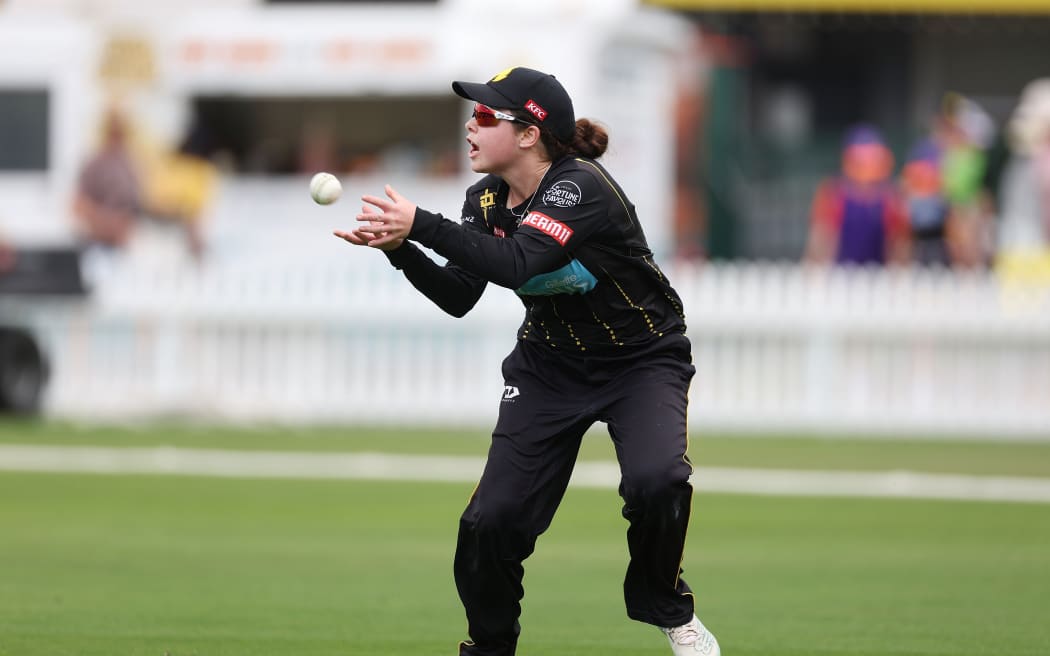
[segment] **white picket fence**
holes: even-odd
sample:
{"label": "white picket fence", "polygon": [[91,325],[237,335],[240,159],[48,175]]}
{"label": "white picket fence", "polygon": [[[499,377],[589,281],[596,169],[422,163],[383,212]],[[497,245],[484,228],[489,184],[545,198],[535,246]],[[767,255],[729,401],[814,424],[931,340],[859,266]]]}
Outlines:
{"label": "white picket fence", "polygon": [[[37,303],[19,310],[41,335],[54,365],[45,410],[54,417],[119,419],[182,416],[209,420],[487,426],[493,422],[501,393],[500,361],[511,348],[523,310],[512,292],[491,286],[473,312],[462,319],[447,317],[420,295],[378,253],[341,245],[340,257],[311,257],[307,252],[253,257],[201,268],[156,264],[119,272],[84,302]],[[992,275],[936,271],[808,270],[792,265],[682,265],[665,266],[685,302],[697,369],[689,418],[694,429],[747,432],[969,436],[1050,439],[1050,289],[1005,283]]]}

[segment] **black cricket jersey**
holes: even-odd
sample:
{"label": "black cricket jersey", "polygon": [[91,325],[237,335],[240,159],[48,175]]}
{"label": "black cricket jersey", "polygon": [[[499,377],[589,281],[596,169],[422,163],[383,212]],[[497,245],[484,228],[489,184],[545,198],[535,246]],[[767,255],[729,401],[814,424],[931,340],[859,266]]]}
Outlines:
{"label": "black cricket jersey", "polygon": [[441,267],[408,241],[386,255],[416,288],[451,315],[462,316],[474,306],[488,282],[515,290],[527,310],[517,338],[573,352],[607,352],[648,343],[664,335],[685,333],[685,321],[681,300],[653,259],[633,204],[603,167],[591,159],[568,156],[552,164],[532,198],[516,208],[506,208],[509,187],[497,176],[487,175],[467,190],[460,223],[418,208],[409,237],[449,260]]}

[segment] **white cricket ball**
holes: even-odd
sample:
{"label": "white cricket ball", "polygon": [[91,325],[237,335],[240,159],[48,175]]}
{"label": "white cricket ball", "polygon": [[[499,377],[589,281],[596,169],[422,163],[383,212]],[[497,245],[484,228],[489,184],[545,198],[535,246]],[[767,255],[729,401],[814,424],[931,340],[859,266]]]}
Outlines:
{"label": "white cricket ball", "polygon": [[322,205],[327,205],[333,203],[339,199],[342,193],[342,187],[340,182],[333,174],[325,172],[319,172],[313,176],[310,182],[310,195],[315,202]]}

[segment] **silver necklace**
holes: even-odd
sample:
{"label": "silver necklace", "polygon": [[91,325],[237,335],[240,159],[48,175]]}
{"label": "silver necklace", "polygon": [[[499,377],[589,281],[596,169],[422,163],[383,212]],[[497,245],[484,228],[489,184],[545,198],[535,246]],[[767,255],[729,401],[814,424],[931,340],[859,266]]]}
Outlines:
{"label": "silver necklace", "polygon": [[514,212],[512,208],[508,206],[507,209],[510,214],[515,217],[519,225],[526,215],[539,190],[542,186],[543,182],[553,163],[551,162],[544,171],[536,188],[523,209],[520,214]]}

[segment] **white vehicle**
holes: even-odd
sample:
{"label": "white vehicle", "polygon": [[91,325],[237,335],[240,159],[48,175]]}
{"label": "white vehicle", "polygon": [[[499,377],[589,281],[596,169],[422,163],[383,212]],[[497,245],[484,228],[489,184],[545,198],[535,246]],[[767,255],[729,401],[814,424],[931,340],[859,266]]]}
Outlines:
{"label": "white vehicle", "polygon": [[[132,122],[138,147],[148,156],[177,146],[191,126],[202,124],[213,135],[222,172],[217,196],[209,209],[208,228],[219,257],[226,253],[222,237],[250,225],[257,236],[265,231],[286,243],[304,231],[289,223],[315,166],[318,149],[333,151],[348,178],[373,176],[400,185],[421,204],[454,217],[470,174],[463,162],[463,124],[469,110],[450,90],[452,79],[484,79],[509,66],[525,65],[553,72],[577,98],[577,115],[597,119],[610,127],[611,143],[606,159],[645,216],[649,241],[658,255],[669,250],[673,188],[674,108],[681,75],[692,62],[692,25],[668,11],[640,8],[630,1],[543,2],[530,4],[528,11],[502,8],[498,25],[477,20],[492,7],[476,0],[399,4],[300,5],[186,2],[182,12],[167,4],[133,14],[133,4],[116,0],[92,3],[93,15],[71,0],[48,3],[47,12],[31,2],[10,2],[0,9],[0,234],[20,243],[72,243],[70,200],[79,169],[96,144],[100,120],[112,103],[123,108]],[[363,184],[349,187],[356,196]]]}

